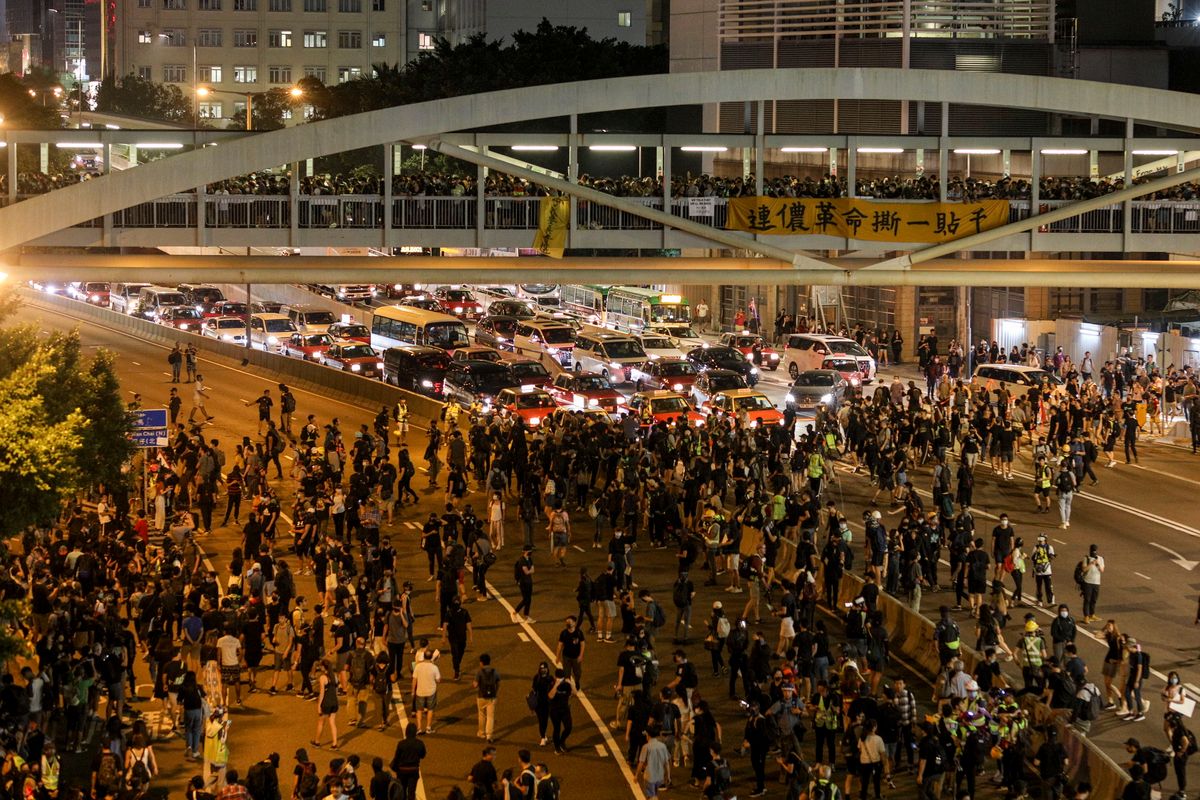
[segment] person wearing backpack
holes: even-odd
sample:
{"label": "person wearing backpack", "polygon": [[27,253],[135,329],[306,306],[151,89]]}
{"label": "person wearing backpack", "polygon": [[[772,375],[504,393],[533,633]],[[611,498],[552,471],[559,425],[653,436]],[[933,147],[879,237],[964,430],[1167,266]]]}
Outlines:
{"label": "person wearing backpack", "polygon": [[1051,606],[1054,602],[1054,592],[1052,578],[1052,561],[1056,556],[1053,546],[1049,544],[1045,534],[1039,534],[1036,544],[1030,556],[1035,582],[1035,593],[1037,605],[1041,607],[1044,593],[1045,603]]}
{"label": "person wearing backpack", "polygon": [[1187,760],[1198,751],[1198,745],[1195,735],[1185,727],[1182,716],[1179,712],[1169,711],[1165,718],[1168,736],[1171,744],[1172,763],[1179,788],[1173,798],[1186,798],[1187,778]]}
{"label": "person wearing backpack", "polygon": [[1066,779],[1067,768],[1070,762],[1065,747],[1059,742],[1057,727],[1048,724],[1046,731],[1045,740],[1038,749],[1032,762],[1038,773],[1044,788],[1043,797],[1047,796],[1056,798],[1061,796]]}
{"label": "person wearing backpack", "polygon": [[144,734],[138,733],[133,738],[133,742],[126,752],[125,757],[125,780],[127,785],[145,791],[153,777],[159,773],[153,749],[147,742]]}
{"label": "person wearing backpack", "polygon": [[1055,479],[1055,485],[1058,501],[1060,516],[1061,528],[1066,529],[1070,527],[1070,522],[1072,499],[1078,488],[1077,480],[1070,468],[1070,461],[1065,459],[1061,462],[1059,471]]}
{"label": "person wearing backpack", "polygon": [[1088,555],[1080,562],[1077,568],[1079,575],[1077,579],[1083,598],[1083,622],[1087,624],[1099,620],[1095,613],[1103,573],[1105,569],[1105,562],[1103,557],[1098,554],[1098,548],[1097,544],[1091,544]]}
{"label": "person wearing backpack", "polygon": [[476,701],[478,717],[477,737],[486,739],[489,744],[493,742],[493,736],[495,721],[495,708],[500,686],[500,674],[491,664],[491,656],[487,652],[479,656],[479,669],[472,684],[477,693]]}
{"label": "person wearing backpack", "polygon": [[123,771],[120,759],[112,750],[111,743],[106,737],[102,737],[101,750],[92,765],[91,791],[92,797],[101,798],[110,793],[115,795],[121,790],[123,783]]}
{"label": "person wearing backpack", "polygon": [[1074,643],[1077,633],[1077,627],[1074,619],[1069,612],[1069,607],[1065,604],[1059,604],[1057,615],[1051,624],[1050,631],[1054,658],[1060,663],[1065,663],[1064,656],[1066,644]]}
{"label": "person wearing backpack", "polygon": [[1103,710],[1103,697],[1102,690],[1092,682],[1085,682],[1079,688],[1075,695],[1075,701],[1069,721],[1075,728],[1085,735],[1089,734],[1092,723],[1098,720]]}
{"label": "person wearing backpack", "polygon": [[667,623],[667,617],[660,603],[656,600],[648,589],[642,589],[639,593],[639,599],[644,605],[645,629],[652,647],[655,639],[659,632]]}
{"label": "person wearing backpack", "polygon": [[369,698],[371,693],[371,671],[374,661],[371,651],[367,649],[365,637],[360,635],[356,637],[354,649],[350,651],[346,664],[347,677],[352,697],[350,697],[358,716],[349,723],[352,727],[362,728],[366,727],[365,720]]}
{"label": "person wearing backpack", "polygon": [[180,375],[183,359],[183,354],[180,345],[177,341],[173,348],[169,353],[167,357],[167,361],[171,368],[172,378],[171,383],[179,383]]}
{"label": "person wearing backpack", "polygon": [[938,800],[941,795],[946,769],[946,755],[940,739],[939,733],[934,723],[926,721],[921,725],[922,737],[918,745],[916,781],[920,789],[922,800]]}
{"label": "person wearing backpack", "polygon": [[943,604],[939,609],[940,618],[935,627],[935,639],[938,649],[940,661],[944,665],[958,656],[961,643],[961,633],[958,625],[950,616],[950,608]]}
{"label": "person wearing backpack", "polygon": [[278,776],[278,769],[280,758],[278,753],[272,752],[267,758],[252,765],[247,772],[245,785],[253,800],[281,800]]}
{"label": "person wearing backpack", "polygon": [[720,742],[712,741],[709,746],[711,759],[705,780],[702,787],[703,796],[709,800],[720,800],[727,797],[732,784],[732,773],[729,763],[722,755],[722,748]]}

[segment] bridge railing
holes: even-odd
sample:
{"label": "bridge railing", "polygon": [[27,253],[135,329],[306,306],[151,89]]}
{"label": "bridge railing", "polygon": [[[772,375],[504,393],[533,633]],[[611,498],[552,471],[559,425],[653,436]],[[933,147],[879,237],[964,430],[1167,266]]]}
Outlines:
{"label": "bridge railing", "polygon": [[[113,229],[164,229],[197,227],[197,213],[203,213],[203,227],[217,229],[289,229],[294,222],[298,229],[342,228],[355,229],[382,229],[385,224],[385,198],[380,195],[299,195],[294,201],[287,195],[211,195],[177,194],[121,210],[112,214]],[[477,226],[480,207],[475,196],[437,197],[392,197],[391,228],[422,230],[474,230]],[[1200,234],[1200,201],[1131,201],[1131,234]],[[487,230],[535,230],[538,225],[540,197],[484,197],[482,227]],[[660,231],[662,225],[623,210],[580,199],[576,204],[576,224],[580,230]],[[1098,234],[1123,232],[1123,204],[1116,203],[1039,227],[1041,233]],[[712,204],[692,204],[688,198],[671,198],[671,215],[724,229],[728,207],[726,198],[715,198]],[[1029,218],[1033,207],[1030,200],[1012,200],[1008,219],[1013,222]],[[662,197],[627,197],[622,200],[656,210],[663,210]],[[1048,200],[1037,202],[1037,213],[1044,213],[1074,201]],[[104,219],[95,217],[74,227],[102,227]],[[6,197],[0,197],[0,207],[12,202]]]}

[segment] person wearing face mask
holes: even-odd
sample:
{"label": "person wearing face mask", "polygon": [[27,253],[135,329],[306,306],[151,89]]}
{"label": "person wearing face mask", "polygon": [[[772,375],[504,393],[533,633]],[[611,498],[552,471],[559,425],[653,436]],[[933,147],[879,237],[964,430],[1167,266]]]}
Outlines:
{"label": "person wearing face mask", "polygon": [[1144,705],[1141,694],[1142,687],[1150,669],[1150,656],[1142,651],[1141,646],[1134,637],[1127,637],[1125,642],[1128,653],[1128,669],[1124,693],[1128,713],[1124,720],[1138,722],[1146,720],[1144,711],[1148,704]]}
{"label": "person wearing face mask", "polygon": [[1067,644],[1074,643],[1077,633],[1077,627],[1074,619],[1071,615],[1067,604],[1060,604],[1058,608],[1058,614],[1051,624],[1050,631],[1054,656],[1060,663],[1064,663],[1064,652]]}
{"label": "person wearing face mask", "polygon": [[1171,715],[1177,713],[1171,709],[1171,703],[1181,703],[1187,698],[1179,674],[1173,670],[1168,673],[1166,684],[1162,690],[1160,695],[1163,702],[1164,712],[1163,730],[1166,735],[1170,736],[1168,721]]}

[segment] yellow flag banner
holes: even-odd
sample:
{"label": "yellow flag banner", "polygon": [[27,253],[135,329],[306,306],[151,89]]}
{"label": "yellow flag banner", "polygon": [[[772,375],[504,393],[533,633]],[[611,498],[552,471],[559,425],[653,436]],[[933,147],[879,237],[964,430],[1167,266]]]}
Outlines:
{"label": "yellow flag banner", "polygon": [[804,199],[761,197],[729,198],[726,229],[768,235],[829,235],[865,241],[908,243],[941,243],[998,227],[1009,222],[1009,203],[1001,199],[974,203],[890,202],[849,198],[823,199]]}
{"label": "yellow flag banner", "polygon": [[541,197],[539,207],[539,224],[533,246],[540,254],[555,258],[563,258],[569,224],[569,197]]}

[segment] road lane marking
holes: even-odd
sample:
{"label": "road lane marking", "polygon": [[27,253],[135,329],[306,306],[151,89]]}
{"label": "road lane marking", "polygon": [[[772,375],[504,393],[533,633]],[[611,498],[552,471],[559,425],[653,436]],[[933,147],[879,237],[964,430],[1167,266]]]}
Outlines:
{"label": "road lane marking", "polygon": [[1052,537],[1054,542],[1059,543],[1064,545],[1068,545],[1069,543],[1065,540],[1060,539],[1058,538],[1054,538]]}
{"label": "road lane marking", "polygon": [[1187,571],[1192,571],[1196,566],[1200,562],[1187,560],[1177,552],[1155,542],[1147,542],[1149,545],[1166,553],[1172,557],[1173,562]]}
{"label": "road lane marking", "polygon": [[[627,761],[618,755],[621,751],[613,737],[608,726],[584,692],[577,688],[577,696],[581,705],[590,717],[603,738],[627,783],[635,800],[644,800],[645,796]],[[537,645],[551,661],[556,663],[555,653],[537,633],[533,626],[524,621],[518,623],[529,636],[533,643]],[[485,585],[511,617],[515,612],[515,608],[489,580]]]}
{"label": "road lane marking", "polygon": [[1136,572],[1132,573],[1146,580],[1152,580],[1150,577],[1142,573],[1134,571]]}
{"label": "road lane marking", "polygon": [[518,632],[517,636],[521,641],[526,643],[530,642],[530,638],[523,632]]}
{"label": "road lane marking", "polygon": [[595,747],[597,754],[602,757],[607,756],[607,752],[603,744],[596,744]]}
{"label": "road lane marking", "polygon": [[[394,683],[392,696],[393,702],[393,706],[396,710],[401,738],[404,738],[406,729],[408,724],[408,719],[400,688],[399,683]],[[418,783],[416,789],[416,796],[417,800],[426,800],[425,788],[423,778],[423,772],[419,771]]]}
{"label": "road lane marking", "polygon": [[141,366],[140,362],[132,361],[131,359],[130,363],[136,366]]}
{"label": "road lane marking", "polygon": [[1143,466],[1139,464],[1127,464],[1122,466],[1124,466],[1145,471],[1184,482],[1195,485],[1200,486],[1200,480],[1186,478],[1171,472]]}
{"label": "road lane marking", "polygon": [[586,552],[583,548],[578,545],[573,545],[574,549],[582,553]]}

